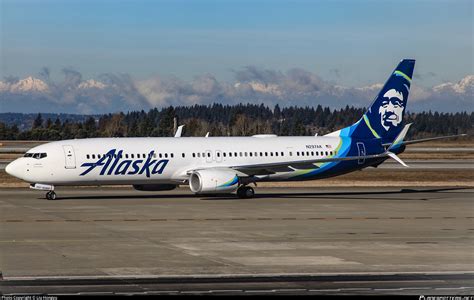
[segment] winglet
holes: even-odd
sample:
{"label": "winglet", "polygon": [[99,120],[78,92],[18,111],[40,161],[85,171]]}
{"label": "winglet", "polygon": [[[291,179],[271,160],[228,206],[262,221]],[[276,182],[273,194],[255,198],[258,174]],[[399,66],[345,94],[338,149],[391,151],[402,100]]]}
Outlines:
{"label": "winglet", "polygon": [[398,147],[403,143],[403,139],[404,139],[412,123],[405,125],[401,132],[398,135],[395,139],[393,143],[391,144],[387,150],[388,151],[389,151]]}
{"label": "winglet", "polygon": [[177,130],[174,137],[181,137],[183,126],[184,128],[184,125],[180,125]]}
{"label": "winglet", "polygon": [[207,132],[205,136],[206,138],[209,137],[209,132]]}

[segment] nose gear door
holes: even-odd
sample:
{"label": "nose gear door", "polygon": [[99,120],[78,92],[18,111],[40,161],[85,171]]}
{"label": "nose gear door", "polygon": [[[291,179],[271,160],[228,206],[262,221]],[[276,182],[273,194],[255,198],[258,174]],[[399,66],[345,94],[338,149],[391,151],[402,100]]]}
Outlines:
{"label": "nose gear door", "polygon": [[76,167],[76,162],[74,150],[72,146],[70,145],[63,145],[63,149],[65,157],[65,168],[68,169],[75,169]]}

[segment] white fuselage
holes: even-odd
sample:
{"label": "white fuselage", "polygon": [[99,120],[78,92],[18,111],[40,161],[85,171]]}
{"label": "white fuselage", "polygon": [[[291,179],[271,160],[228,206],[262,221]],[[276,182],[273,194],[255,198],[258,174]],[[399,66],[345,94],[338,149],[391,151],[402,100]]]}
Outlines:
{"label": "white fuselage", "polygon": [[[136,138],[99,138],[66,140],[49,143],[32,148],[27,152],[34,157],[22,157],[8,165],[7,172],[28,182],[56,185],[98,185],[131,184],[186,184],[189,178],[189,173],[194,170],[212,168],[223,168],[233,166],[296,161],[336,156],[338,148],[344,138],[335,136],[327,137],[278,137],[271,135],[258,135],[251,137],[222,137]],[[287,171],[269,175],[259,175],[259,181],[273,181],[286,180],[292,177],[296,171]],[[42,158],[37,153],[45,153]]]}

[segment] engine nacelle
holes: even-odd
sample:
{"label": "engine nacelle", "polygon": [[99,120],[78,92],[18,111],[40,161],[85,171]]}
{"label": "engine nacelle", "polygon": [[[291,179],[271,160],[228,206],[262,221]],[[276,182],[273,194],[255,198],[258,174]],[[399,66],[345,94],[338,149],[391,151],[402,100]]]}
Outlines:
{"label": "engine nacelle", "polygon": [[144,184],[142,185],[133,185],[134,189],[141,191],[167,191],[175,189],[177,186],[178,185],[170,184]]}
{"label": "engine nacelle", "polygon": [[189,185],[192,192],[197,193],[223,193],[232,192],[238,188],[239,184],[239,178],[234,171],[227,170],[201,170],[193,172],[190,176],[189,181]]}

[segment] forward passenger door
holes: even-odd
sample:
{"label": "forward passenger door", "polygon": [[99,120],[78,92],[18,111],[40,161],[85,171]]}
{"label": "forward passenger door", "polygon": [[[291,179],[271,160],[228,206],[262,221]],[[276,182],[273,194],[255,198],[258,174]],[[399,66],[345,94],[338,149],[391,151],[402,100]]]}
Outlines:
{"label": "forward passenger door", "polygon": [[76,162],[74,150],[73,146],[69,145],[63,145],[63,149],[65,157],[65,168],[68,169],[75,169],[76,167]]}

